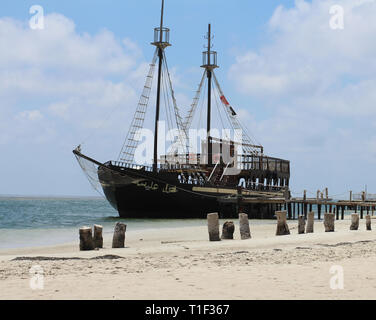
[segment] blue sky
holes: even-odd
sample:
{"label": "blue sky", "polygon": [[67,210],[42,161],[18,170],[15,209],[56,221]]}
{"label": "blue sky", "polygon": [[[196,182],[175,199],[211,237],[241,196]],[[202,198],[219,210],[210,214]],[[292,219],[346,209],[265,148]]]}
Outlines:
{"label": "blue sky", "polygon": [[[199,66],[201,62],[201,52],[205,42],[203,38],[207,30],[207,23],[211,23],[215,36],[214,47],[219,53],[219,64],[224,71],[233,63],[234,51],[243,49],[256,48],[264,42],[267,23],[277,6],[282,5],[289,8],[295,4],[293,0],[243,1],[230,2],[225,0],[166,0],[165,25],[171,29],[171,42],[173,46],[168,52],[169,64],[183,68],[189,68]],[[153,51],[150,45],[153,35],[153,28],[159,26],[161,0],[124,1],[118,0],[95,0],[61,1],[57,0],[37,1],[10,1],[6,0],[2,12],[4,16],[26,21],[30,18],[29,9],[32,5],[39,4],[44,8],[46,14],[56,12],[64,15],[74,21],[78,33],[87,32],[94,35],[104,29],[108,29],[120,39],[125,38],[130,38],[141,48],[146,60],[151,58]]]}
{"label": "blue sky", "polygon": [[[220,68],[217,72],[227,96],[258,141],[265,145],[266,153],[291,160],[291,189],[299,194],[305,188],[311,193],[328,186],[333,195],[345,194],[350,190],[361,191],[367,183],[369,192],[376,191],[373,172],[376,163],[375,106],[376,98],[374,94],[376,45],[372,43],[376,33],[376,24],[373,18],[376,11],[374,0],[251,1],[197,0],[166,0],[165,24],[171,29],[171,46],[166,53],[172,71],[178,100],[183,105],[188,105],[200,79],[201,53],[208,22],[212,24]],[[53,195],[94,195],[70,151],[89,136],[88,150],[102,161],[116,157],[126,132],[130,115],[134,109],[153,50],[150,45],[154,29],[159,23],[160,0],[119,1],[13,1],[3,0],[0,20],[0,96],[2,103],[0,110],[0,194]],[[46,19],[46,30],[32,30],[28,29],[29,8],[36,4],[43,6]],[[345,8],[345,29],[331,31],[329,8],[337,3]],[[101,129],[97,129],[107,115],[114,114]]]}

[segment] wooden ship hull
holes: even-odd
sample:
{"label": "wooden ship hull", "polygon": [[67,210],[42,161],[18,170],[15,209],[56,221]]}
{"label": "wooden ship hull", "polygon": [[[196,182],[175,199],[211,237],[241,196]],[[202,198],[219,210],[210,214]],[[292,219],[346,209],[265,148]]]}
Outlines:
{"label": "wooden ship hull", "polygon": [[[102,164],[86,156],[75,150],[75,154],[78,159],[87,161],[95,165],[98,180],[106,198],[113,208],[118,211],[120,217],[127,218],[179,219],[196,218],[205,218],[208,212],[218,212],[221,218],[236,218],[239,211],[246,213],[251,217],[266,219],[274,217],[274,212],[278,207],[278,200],[285,199],[288,193],[289,169],[289,162],[284,160],[269,158],[258,158],[259,162],[251,164],[255,168],[242,170],[240,174],[232,176],[227,176],[223,181],[223,170],[218,170],[208,178],[199,180],[199,177],[209,177],[208,174],[214,169],[184,168],[178,169],[165,167],[155,173],[152,168],[111,161]],[[193,177],[183,181],[180,176]],[[238,181],[242,182],[240,187]]]}
{"label": "wooden ship hull", "polygon": [[[98,176],[107,199],[118,212],[121,218],[158,218],[168,219],[205,218],[208,212],[219,212],[221,218],[237,218],[239,210],[255,218],[273,218],[276,204],[261,203],[261,199],[285,198],[285,193],[279,187],[269,190],[265,186],[264,190],[249,190],[245,188],[241,188],[226,186],[219,186],[177,183],[176,174],[172,173],[160,173],[156,175],[152,172],[144,171],[140,174],[140,170],[100,167],[98,171]],[[254,198],[252,204],[246,204],[247,200]]]}
{"label": "wooden ship hull", "polygon": [[[98,172],[99,177],[105,195],[110,204],[118,211],[120,217],[125,218],[150,218],[161,219],[200,218],[204,218],[207,212],[215,212],[219,211],[219,204],[216,198],[210,193],[194,191],[195,187],[191,185],[186,185],[177,187],[172,181],[162,175],[155,176],[153,173],[144,172],[141,176],[130,169],[125,170],[119,174],[107,168],[101,167]],[[164,183],[160,180],[165,178]],[[225,196],[224,193],[218,196]]]}

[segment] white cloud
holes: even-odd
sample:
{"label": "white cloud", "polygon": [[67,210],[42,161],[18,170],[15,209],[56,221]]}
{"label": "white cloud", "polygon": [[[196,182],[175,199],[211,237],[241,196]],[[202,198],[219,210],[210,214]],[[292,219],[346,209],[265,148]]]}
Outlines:
{"label": "white cloud", "polygon": [[20,120],[33,121],[38,121],[43,119],[43,115],[42,114],[39,110],[33,110],[29,111],[24,111],[19,113],[16,117],[16,118]]}
{"label": "white cloud", "polygon": [[[52,139],[67,140],[77,144],[86,135],[85,128],[96,128],[103,123],[115,108],[121,109],[112,125],[104,124],[110,130],[125,123],[130,117],[127,112],[133,111],[136,101],[136,93],[140,88],[135,86],[142,82],[145,76],[142,72],[145,68],[141,50],[131,39],[117,39],[113,33],[104,30],[94,35],[76,32],[74,21],[60,14],[50,14],[45,17],[45,30],[30,30],[28,23],[8,18],[0,18],[0,44],[3,49],[0,53],[0,98],[2,102],[0,109],[0,143],[4,145],[14,142],[23,143],[23,139],[29,143],[44,143]],[[119,136],[119,145],[123,136]],[[65,130],[64,125],[70,128]],[[73,137],[78,140],[73,142]]]}
{"label": "white cloud", "polygon": [[[235,64],[230,68],[229,76],[240,93],[256,98],[259,103],[271,113],[271,117],[261,120],[252,115],[251,128],[255,135],[266,146],[266,152],[292,160],[292,178],[293,188],[316,186],[321,179],[337,190],[346,189],[351,182],[372,185],[373,181],[365,174],[369,163],[376,164],[373,126],[370,120],[376,115],[376,59],[376,45],[373,40],[376,36],[376,1],[339,0],[317,0],[309,1],[297,0],[293,8],[277,7],[268,24],[267,44],[257,50],[250,50],[238,55]],[[329,23],[331,16],[329,12],[330,6],[339,4],[345,8],[345,30],[331,30]],[[355,163],[362,168],[353,170]],[[331,177],[336,177],[337,181],[330,181]]]}
{"label": "white cloud", "polygon": [[[0,19],[0,31],[1,47],[7,49],[0,52],[0,66],[5,66],[13,68],[53,68],[54,72],[59,71],[76,77],[89,74],[95,75],[118,74],[123,74],[130,69],[134,65],[135,61],[131,58],[136,50],[137,46],[128,39],[124,41],[124,47],[115,37],[111,32],[105,30],[93,36],[86,34],[78,34],[75,30],[75,26],[73,21],[59,14],[50,14],[45,17],[45,30],[31,30],[26,22],[22,23],[18,21],[7,18]],[[125,49],[131,48],[130,52],[127,54]]]}
{"label": "white cloud", "polygon": [[[368,1],[344,0],[339,2],[345,9],[345,30],[332,30],[329,25],[330,16],[329,11],[330,6],[339,3],[336,1],[313,0],[312,3],[301,0],[296,2],[296,6],[290,10],[281,6],[277,8],[269,22],[269,29],[270,43],[257,52],[247,52],[237,58],[237,62],[231,69],[231,77],[237,84],[241,92],[263,97],[267,96],[277,99],[288,97],[311,97],[316,95],[325,96],[334,92],[342,94],[348,91],[348,86],[355,91],[362,91],[369,78],[373,78],[376,70],[376,63],[374,58],[376,47],[372,40],[376,33],[376,3]],[[373,95],[367,97],[368,104],[375,102]]]}

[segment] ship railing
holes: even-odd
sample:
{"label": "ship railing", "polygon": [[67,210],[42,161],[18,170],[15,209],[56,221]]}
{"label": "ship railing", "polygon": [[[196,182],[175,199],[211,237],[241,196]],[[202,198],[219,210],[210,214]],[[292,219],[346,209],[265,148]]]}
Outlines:
{"label": "ship railing", "polygon": [[238,155],[235,164],[235,168],[242,170],[255,170],[268,171],[284,173],[289,174],[290,172],[290,163],[289,161],[271,157],[264,156],[242,155]]}
{"label": "ship railing", "polygon": [[[233,157],[231,162],[234,163],[228,166],[241,170],[254,170],[269,171],[288,174],[290,173],[290,162],[286,160],[260,155],[241,154]],[[191,166],[189,167],[207,165],[207,154],[179,154],[177,155],[167,155],[161,157],[162,167],[171,166]],[[219,156],[213,155],[216,163]]]}
{"label": "ship railing", "polygon": [[249,184],[248,182],[244,188],[248,190],[263,191],[280,191],[285,188],[287,187],[285,186],[279,186],[275,185],[265,184],[254,182],[250,182]]}
{"label": "ship railing", "polygon": [[[276,192],[281,191],[288,186],[281,186],[269,184],[264,184],[257,182],[239,182],[238,186],[241,186],[244,190],[255,191],[266,191],[264,192],[272,191]],[[204,176],[191,174],[190,175],[178,174],[178,180],[180,184],[189,185],[189,184],[194,185],[213,187],[213,186],[209,179],[207,181]],[[220,183],[217,187],[226,189],[227,188],[232,189],[236,187],[236,185],[230,186],[222,186]]]}
{"label": "ship railing", "polygon": [[202,174],[193,174],[185,175],[184,173],[180,173],[178,176],[178,180],[180,184],[184,184],[187,185],[189,184],[202,186],[202,187],[206,185],[207,181],[206,180],[206,176]]}
{"label": "ship railing", "polygon": [[352,199],[356,201],[375,201],[376,199],[376,194],[372,194],[363,192],[361,193],[353,193],[352,195]]}
{"label": "ship railing", "polygon": [[[290,173],[290,161],[259,155],[260,156],[250,155],[237,155],[232,165],[227,164],[227,167],[235,168],[241,170],[252,170],[269,171],[288,174]],[[162,156],[160,163],[158,165],[158,170],[181,170],[194,169],[207,164],[205,161],[206,155],[198,154],[183,154],[185,155],[167,156]],[[118,161],[112,161],[105,163],[116,167],[147,171],[151,173],[154,169],[150,166],[139,165],[135,164]]]}
{"label": "ship railing", "polygon": [[[118,161],[110,161],[104,164],[106,165],[110,165],[115,167],[131,169],[137,170],[141,170],[151,172],[154,170],[151,166],[140,165],[129,163]],[[193,169],[197,168],[197,166],[186,164],[160,164],[162,163],[158,164],[158,171],[163,170],[184,170]]]}
{"label": "ship railing", "polygon": [[117,167],[130,169],[141,170],[152,172],[153,170],[153,168],[152,167],[140,165],[129,163],[118,161],[110,161],[104,164],[109,165]]}

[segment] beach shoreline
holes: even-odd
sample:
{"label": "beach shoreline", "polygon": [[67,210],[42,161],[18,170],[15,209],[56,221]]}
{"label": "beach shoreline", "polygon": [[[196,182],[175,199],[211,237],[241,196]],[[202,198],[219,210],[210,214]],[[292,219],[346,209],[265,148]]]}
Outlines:
{"label": "beach shoreline", "polygon": [[[126,236],[126,249],[111,249],[111,234],[104,234],[104,249],[92,251],[79,251],[77,242],[45,247],[6,249],[0,249],[0,299],[164,299],[169,300],[184,299],[283,299],[376,299],[376,271],[374,267],[376,260],[376,231],[365,231],[365,220],[361,220],[359,231],[349,231],[350,222],[348,218],[342,221],[336,221],[336,233],[324,233],[323,221],[315,221],[315,233],[298,235],[297,221],[288,221],[291,235],[275,237],[276,223],[254,224],[250,220],[252,239],[240,240],[238,225],[235,221],[235,239],[217,242],[209,242],[206,221],[202,220],[202,226],[196,226],[127,231]],[[43,269],[44,290],[31,290],[30,285],[30,268],[37,265]],[[344,268],[344,289],[332,289],[329,284],[333,275],[330,271],[333,266]]]}

